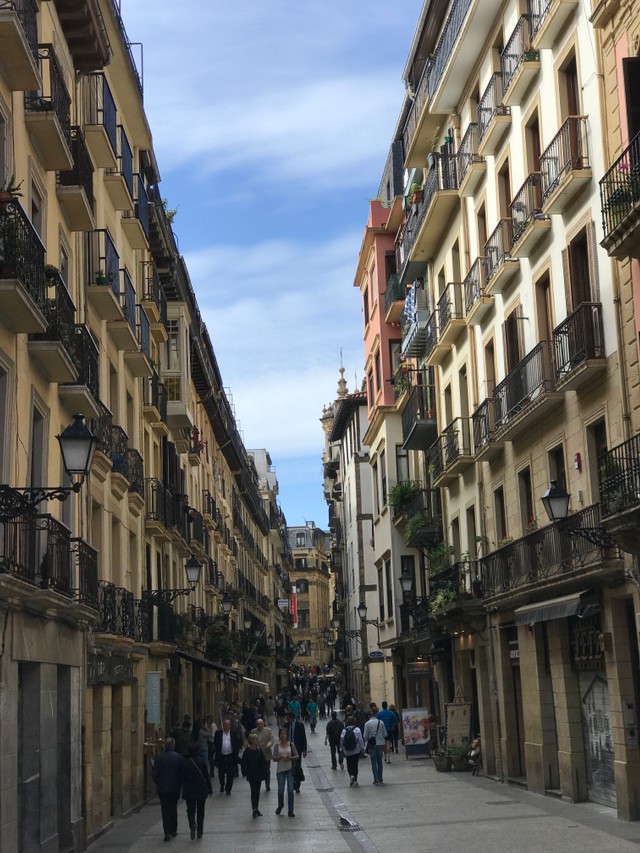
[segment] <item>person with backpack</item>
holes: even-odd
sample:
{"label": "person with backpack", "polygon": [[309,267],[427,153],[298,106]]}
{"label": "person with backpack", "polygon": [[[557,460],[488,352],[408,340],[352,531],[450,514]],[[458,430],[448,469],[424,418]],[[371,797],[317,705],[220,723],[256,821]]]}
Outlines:
{"label": "person with backpack", "polygon": [[364,743],[361,730],[356,726],[354,717],[348,717],[345,723],[345,727],[341,734],[341,747],[347,763],[347,768],[350,778],[350,787],[358,787],[358,767],[360,756],[364,751]]}

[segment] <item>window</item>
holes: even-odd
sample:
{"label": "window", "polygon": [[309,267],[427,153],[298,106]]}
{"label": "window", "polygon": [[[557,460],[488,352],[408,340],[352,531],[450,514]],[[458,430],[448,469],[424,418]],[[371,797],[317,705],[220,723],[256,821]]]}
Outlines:
{"label": "window", "polygon": [[528,467],[518,473],[518,482],[520,509],[522,529],[525,534],[536,528],[537,524],[536,520],[533,496],[531,473]]}
{"label": "window", "polygon": [[32,411],[30,467],[30,487],[39,487],[45,485],[45,464],[46,442],[46,422],[43,414],[35,405]]}
{"label": "window", "polygon": [[640,131],[640,57],[635,56],[623,59],[622,63],[625,88],[626,108],[628,132],[627,145]]}
{"label": "window", "polygon": [[295,569],[298,570],[306,569],[307,567],[307,562],[306,558],[296,558],[295,561]]}
{"label": "window", "polygon": [[392,377],[395,375],[400,365],[401,357],[401,340],[391,340],[389,343],[389,364]]}
{"label": "window", "polygon": [[371,467],[372,471],[372,478],[374,493],[374,514],[378,515],[380,511],[379,489],[378,480],[378,465],[377,461],[372,463]]}
{"label": "window", "polygon": [[38,186],[32,181],[31,187],[30,208],[30,215],[31,223],[42,240],[44,229],[44,198]]}
{"label": "window", "polygon": [[510,216],[510,206],[512,201],[510,167],[508,158],[502,166],[498,174],[499,213],[501,218],[505,218]]}
{"label": "window", "polygon": [[377,572],[378,576],[378,593],[379,613],[379,617],[380,621],[385,621],[385,599],[384,594],[383,575],[383,571],[382,567],[379,567]]}
{"label": "window", "polygon": [[369,408],[373,408],[375,400],[374,386],[373,373],[371,370],[367,375],[368,402]]}
{"label": "window", "polygon": [[309,610],[302,610],[298,609],[297,614],[297,627],[302,629],[310,627],[309,614]]}
{"label": "window", "polygon": [[396,475],[398,483],[406,482],[410,479],[409,472],[409,462],[408,451],[401,445],[396,445]]}
{"label": "window", "polygon": [[524,349],[520,331],[518,319],[519,313],[519,305],[508,315],[503,325],[505,360],[505,366],[507,374],[511,372],[521,360],[524,354]]}
{"label": "window", "polygon": [[178,319],[169,319],[166,323],[168,338],[166,346],[167,360],[167,371],[180,372],[180,323]]}
{"label": "window", "polygon": [[374,358],[374,362],[375,382],[377,393],[379,393],[382,391],[381,370],[380,353],[379,349],[375,354]]}
{"label": "window", "polygon": [[1,482],[5,483],[9,481],[8,472],[8,460],[9,454],[8,441],[8,437],[11,431],[9,419],[10,405],[9,395],[10,393],[9,372],[0,362],[0,474]]}
{"label": "window", "polygon": [[380,463],[381,487],[381,498],[382,506],[386,505],[387,499],[387,482],[386,461],[385,452],[383,449],[379,455]]}
{"label": "window", "polygon": [[391,618],[393,614],[393,583],[391,567],[391,560],[385,560],[385,576],[387,600],[387,618]]}
{"label": "window", "polygon": [[369,297],[368,288],[365,288],[363,292],[363,309],[365,326],[369,324]]}
{"label": "window", "polygon": [[503,488],[499,487],[494,493],[495,531],[496,529],[496,544],[499,546],[502,541],[507,538],[507,530],[505,509],[504,494]]}
{"label": "window", "polygon": [[564,454],[562,445],[561,444],[551,450],[548,454],[549,470],[550,480],[555,481],[562,488],[566,490],[567,486],[566,470]]}
{"label": "window", "polygon": [[305,546],[305,533],[303,532],[297,532],[296,535],[296,547],[300,548]]}
{"label": "window", "polygon": [[563,270],[567,308],[568,314],[584,302],[599,301],[599,292],[597,266],[596,243],[594,224],[590,225],[581,230],[562,252]]}
{"label": "window", "polygon": [[590,425],[587,430],[587,439],[589,478],[591,486],[592,502],[599,500],[600,484],[601,486],[600,458],[608,449],[607,433],[604,418]]}
{"label": "window", "polygon": [[299,594],[308,594],[309,590],[309,583],[308,579],[300,579],[296,581],[296,592]]}

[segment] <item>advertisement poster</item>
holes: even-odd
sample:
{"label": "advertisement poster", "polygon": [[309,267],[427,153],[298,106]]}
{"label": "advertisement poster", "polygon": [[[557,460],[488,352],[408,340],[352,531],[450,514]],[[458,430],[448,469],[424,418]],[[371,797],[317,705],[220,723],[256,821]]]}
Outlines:
{"label": "advertisement poster", "polygon": [[293,628],[298,628],[297,609],[297,593],[293,592],[291,596],[291,614],[293,622]]}
{"label": "advertisement poster", "polygon": [[429,756],[431,748],[430,739],[430,735],[429,712],[427,708],[414,708],[402,710],[402,721],[404,741],[407,759],[413,756]]}
{"label": "advertisement poster", "polygon": [[467,745],[470,741],[471,713],[471,705],[468,703],[452,703],[445,706],[446,712],[446,744],[451,747]]}
{"label": "advertisement poster", "polygon": [[161,724],[161,672],[151,671],[146,672],[146,692],[145,699],[146,723],[156,725]]}

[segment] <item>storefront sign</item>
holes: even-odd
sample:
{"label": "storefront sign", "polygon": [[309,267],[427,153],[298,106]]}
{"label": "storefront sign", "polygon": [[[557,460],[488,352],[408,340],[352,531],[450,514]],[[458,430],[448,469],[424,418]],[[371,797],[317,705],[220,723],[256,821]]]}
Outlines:
{"label": "storefront sign", "polygon": [[89,654],[87,661],[87,681],[88,685],[93,685],[101,683],[106,684],[131,684],[133,677],[133,664],[131,659],[118,656],[110,656],[98,654]]}
{"label": "storefront sign", "polygon": [[431,671],[431,664],[427,661],[415,661],[407,663],[407,675],[420,677],[421,676],[427,676]]}
{"label": "storefront sign", "polygon": [[289,611],[289,600],[287,599],[278,599],[278,608],[283,611]]}
{"label": "storefront sign", "polygon": [[161,677],[161,672],[150,671],[146,673],[146,696],[145,700],[146,722],[149,724],[159,725],[161,722],[161,703],[160,699]]}
{"label": "storefront sign", "polygon": [[291,613],[293,621],[293,628],[298,628],[297,603],[297,593],[293,592],[291,596]]}
{"label": "storefront sign", "polygon": [[470,743],[471,711],[471,704],[462,702],[446,704],[445,708],[446,712],[447,738],[447,746],[461,746]]}

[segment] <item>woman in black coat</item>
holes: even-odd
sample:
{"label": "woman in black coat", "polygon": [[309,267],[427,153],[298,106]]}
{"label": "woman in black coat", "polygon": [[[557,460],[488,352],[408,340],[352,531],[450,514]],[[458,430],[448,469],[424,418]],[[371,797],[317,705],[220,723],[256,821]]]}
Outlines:
{"label": "woman in black coat", "polygon": [[266,779],[268,768],[266,760],[262,751],[259,746],[257,735],[249,734],[247,741],[247,746],[244,750],[241,762],[241,769],[243,777],[246,777],[250,784],[252,811],[253,809],[253,818],[262,816],[259,807],[260,790],[262,781]]}
{"label": "woman in black coat", "polygon": [[212,794],[212,789],[210,777],[206,762],[197,755],[197,745],[194,745],[190,751],[189,755],[184,757],[182,771],[182,795],[186,803],[188,821],[192,840],[196,838],[196,831],[198,838],[202,838],[205,810],[206,798]]}

